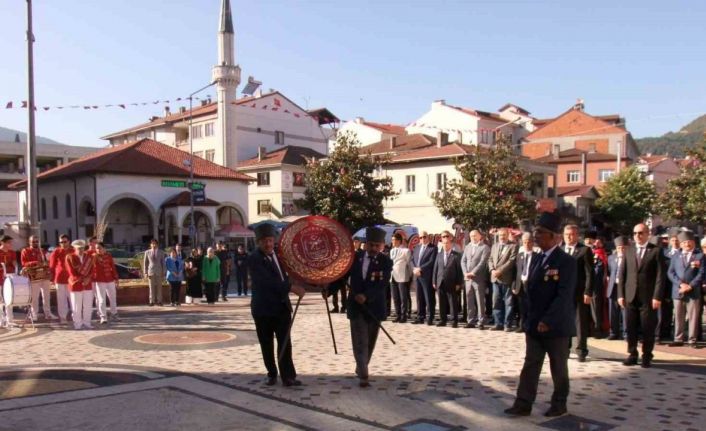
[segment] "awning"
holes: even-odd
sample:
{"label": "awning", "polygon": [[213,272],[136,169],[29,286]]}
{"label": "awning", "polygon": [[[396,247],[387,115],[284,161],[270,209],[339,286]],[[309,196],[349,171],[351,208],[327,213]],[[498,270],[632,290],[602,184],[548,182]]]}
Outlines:
{"label": "awning", "polygon": [[230,224],[220,229],[215,232],[215,236],[220,237],[240,238],[244,238],[255,237],[254,232],[247,228],[239,224]]}

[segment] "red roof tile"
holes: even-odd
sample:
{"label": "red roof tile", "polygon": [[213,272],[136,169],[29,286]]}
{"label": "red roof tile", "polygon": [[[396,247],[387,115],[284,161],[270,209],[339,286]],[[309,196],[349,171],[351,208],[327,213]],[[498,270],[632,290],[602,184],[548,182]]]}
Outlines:
{"label": "red roof tile", "polygon": [[556,192],[557,196],[564,197],[573,196],[588,197],[589,192],[593,191],[593,193],[597,194],[594,186],[588,185],[581,185],[577,186],[571,186],[557,187]]}
{"label": "red roof tile", "polygon": [[392,153],[400,153],[434,145],[436,141],[436,139],[423,134],[412,134],[408,135],[396,136],[395,146],[391,147],[390,139],[386,139],[373,144],[368,145],[361,147],[360,152],[363,153],[377,154]]}
{"label": "red roof tile", "polygon": [[436,145],[423,148],[413,151],[406,152],[392,157],[391,162],[409,162],[430,159],[441,159],[453,157],[464,156],[480,149],[479,147],[455,143],[453,143],[437,147]]}
{"label": "red roof tile", "polygon": [[[539,162],[556,164],[567,163],[576,163],[581,162],[582,154],[586,154],[586,161],[589,162],[615,161],[617,156],[612,154],[593,152],[589,152],[574,148],[566,150],[560,152],[558,158],[555,158],[554,155],[547,155],[533,160]],[[629,159],[624,157],[620,160],[627,160]]]}
{"label": "red roof tile", "polygon": [[[95,173],[107,173],[129,175],[142,175],[172,177],[189,177],[189,168],[183,162],[190,159],[190,154],[176,148],[148,139],[143,139],[135,142],[106,148],[61,166],[45,171],[38,175],[38,181],[70,177]],[[240,181],[254,181],[254,178],[198,157],[193,157],[194,178],[205,178]],[[11,185],[17,187],[24,183],[24,180]]]}
{"label": "red roof tile", "polygon": [[238,169],[278,165],[282,164],[297,165],[304,165],[307,159],[314,158],[318,159],[325,158],[326,156],[310,148],[297,146],[286,146],[276,150],[266,153],[262,160],[256,157],[240,162],[237,166]]}
{"label": "red roof tile", "polygon": [[361,123],[363,124],[376,129],[384,133],[394,134],[399,135],[403,135],[405,132],[405,127],[401,125],[391,124],[387,124],[365,121]]}
{"label": "red roof tile", "polygon": [[484,119],[497,122],[504,123],[508,121],[497,114],[484,111],[481,111],[469,108],[459,107],[448,105],[448,106],[455,109],[470,115]]}
{"label": "red roof tile", "polygon": [[608,116],[600,117],[592,116],[580,110],[575,109],[571,109],[560,116],[545,123],[543,122],[548,120],[537,120],[532,124],[541,126],[526,137],[527,140],[586,135],[612,134],[613,133],[626,134],[626,129],[616,126],[617,122],[601,119],[609,117],[612,118],[617,116]]}

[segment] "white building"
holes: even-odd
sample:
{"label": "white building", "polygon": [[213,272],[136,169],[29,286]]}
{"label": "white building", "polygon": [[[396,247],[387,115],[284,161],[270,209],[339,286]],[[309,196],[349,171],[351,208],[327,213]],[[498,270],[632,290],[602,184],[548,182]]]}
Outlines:
{"label": "white building", "polygon": [[[3,133],[0,137],[0,225],[3,226],[7,223],[12,223],[18,221],[18,203],[16,191],[8,189],[8,185],[26,178],[25,162],[26,154],[26,135],[7,129],[2,129],[13,134]],[[36,145],[36,162],[37,170],[41,172],[70,162],[98,150],[98,148],[66,145],[38,137]]]}
{"label": "white building", "polygon": [[[368,145],[395,137],[400,136],[405,134],[405,127],[401,125],[390,124],[386,124],[368,121],[361,117],[357,117],[352,121],[348,121],[342,124],[338,130],[338,134],[354,133],[361,146]],[[332,149],[335,144],[335,139],[330,141],[329,149]]]}
{"label": "white building", "polygon": [[248,190],[248,203],[250,224],[265,220],[290,221],[304,214],[296,207],[295,201],[304,197],[306,173],[306,164],[308,160],[325,158],[324,154],[319,153],[309,148],[294,146],[287,146],[267,153],[262,147],[258,156],[240,163],[237,170],[257,179],[255,182],[250,183]]}
{"label": "white building", "polygon": [[[186,187],[190,174],[189,165],[191,157],[188,153],[149,139],[145,139],[131,143],[104,149],[91,155],[38,174],[38,193],[41,242],[48,245],[55,244],[60,234],[67,234],[72,238],[85,238],[97,234],[107,245],[137,251],[146,246],[151,238],[158,238],[162,244],[188,243],[190,220],[190,195]],[[247,225],[247,186],[254,178],[194,156],[193,170],[195,182],[204,186],[206,200],[194,205],[197,244],[212,244],[214,240],[251,236],[252,233],[241,227]],[[21,217],[26,210],[26,180],[10,186],[19,190]]]}
{"label": "white building", "polygon": [[[388,155],[390,160],[377,175],[392,177],[393,189],[399,193],[397,197],[384,203],[384,218],[400,224],[411,224],[430,233],[438,233],[446,229],[451,230],[454,222],[442,216],[434,204],[433,197],[437,192],[444,189],[448,181],[461,178],[453,163],[456,158],[463,157],[476,149],[476,147],[455,142],[451,143],[421,134],[398,136],[360,149],[374,155]],[[535,200],[540,207],[555,206],[555,199],[549,197],[549,186],[548,179],[556,174],[556,167],[522,158],[519,164],[534,175],[533,187],[525,193],[528,199]]]}
{"label": "white building", "polygon": [[[152,117],[149,122],[103,136],[112,145],[118,145],[144,138],[148,138],[186,151],[190,150],[190,141],[193,141],[193,150],[196,155],[224,166],[235,168],[239,162],[256,156],[261,146],[270,152],[288,145],[308,148],[327,155],[328,141],[333,131],[324,125],[335,123],[338,119],[326,109],[307,111],[278,91],[271,90],[263,95],[259,90],[251,96],[236,99],[237,89],[240,82],[240,68],[236,62],[234,43],[234,33],[229,0],[223,0],[218,35],[218,64],[213,68],[211,77],[216,87],[217,101],[203,100],[197,102],[201,104],[190,111],[184,106],[173,112],[167,107],[161,117]],[[183,101],[188,104],[188,98]]]}

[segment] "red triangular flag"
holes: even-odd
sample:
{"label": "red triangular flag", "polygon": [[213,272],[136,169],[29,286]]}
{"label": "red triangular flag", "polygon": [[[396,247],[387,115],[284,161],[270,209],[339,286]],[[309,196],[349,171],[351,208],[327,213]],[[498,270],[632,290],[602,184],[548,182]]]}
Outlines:
{"label": "red triangular flag", "polygon": [[6,107],[6,109],[12,109],[13,107],[13,102],[9,101],[11,102],[7,102]]}
{"label": "red triangular flag", "polygon": [[296,113],[292,114],[297,118],[300,118],[300,114]]}
{"label": "red triangular flag", "polygon": [[27,101],[22,101],[22,103],[21,101],[22,105],[21,107],[23,108],[27,108]]}
{"label": "red triangular flag", "polygon": [[126,109],[126,106],[123,104],[122,104],[117,105],[123,109]]}
{"label": "red triangular flag", "polygon": [[279,99],[275,98],[274,99],[274,105],[278,107],[282,106],[281,105],[281,101]]}
{"label": "red triangular flag", "polygon": [[43,107],[43,110],[48,111],[50,108],[51,107]]}
{"label": "red triangular flag", "polygon": [[262,109],[266,109],[267,107],[267,105],[264,105],[262,108]]}

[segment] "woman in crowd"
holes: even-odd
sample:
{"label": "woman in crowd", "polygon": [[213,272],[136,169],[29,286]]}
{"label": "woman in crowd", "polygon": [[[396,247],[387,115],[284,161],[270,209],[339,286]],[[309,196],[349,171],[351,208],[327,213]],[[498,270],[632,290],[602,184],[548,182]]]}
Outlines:
{"label": "woman in crowd", "polygon": [[180,306],[180,291],[182,282],[184,279],[184,262],[178,254],[176,250],[172,249],[166,259],[167,280],[171,287],[171,299],[170,301],[172,306]]}
{"label": "woman in crowd", "polygon": [[203,295],[202,288],[202,277],[201,273],[202,257],[199,253],[199,249],[195,248],[191,250],[191,255],[185,260],[185,272],[187,284],[187,289],[185,301],[188,304],[193,304],[196,299],[200,299]]}
{"label": "woman in crowd", "polygon": [[209,247],[207,250],[207,255],[202,262],[202,279],[204,283],[207,302],[210,305],[215,303],[218,291],[218,286],[220,282],[221,273],[220,270],[220,261],[216,255],[213,247]]}

